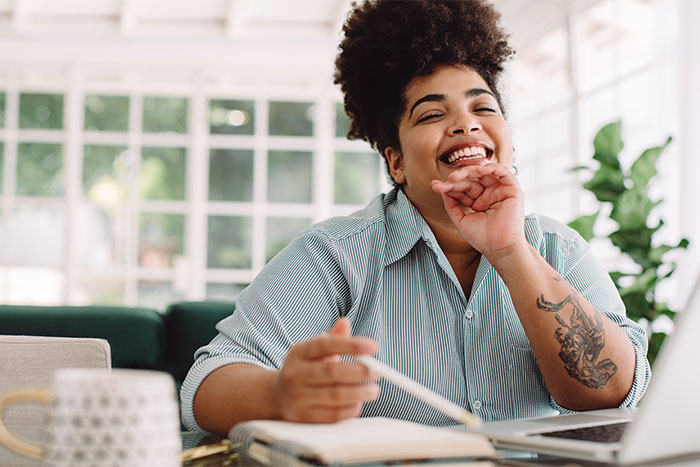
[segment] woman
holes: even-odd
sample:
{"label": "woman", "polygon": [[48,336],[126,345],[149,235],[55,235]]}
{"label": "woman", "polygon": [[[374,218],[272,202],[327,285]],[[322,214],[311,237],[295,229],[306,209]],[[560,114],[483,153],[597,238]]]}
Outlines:
{"label": "woman", "polygon": [[336,83],[341,85],[351,125],[349,136],[367,140],[383,155],[396,188],[356,214],[313,225],[280,253],[239,297],[236,313],[219,324],[220,335],[200,351],[182,390],[184,420],[188,427],[223,434],[237,421],[264,418],[326,423],[358,416],[389,416],[439,426],[453,421],[389,384],[348,356],[370,354],[487,420],[535,416],[569,411],[635,405],[649,382],[645,332],[624,316],[624,307],[609,277],[579,236],[558,222],[539,216],[523,216],[523,195],[512,169],[514,151],[497,90],[498,77],[512,52],[498,23],[498,14],[484,0],[395,2],[378,0],[357,5],[347,19],[336,65]]}

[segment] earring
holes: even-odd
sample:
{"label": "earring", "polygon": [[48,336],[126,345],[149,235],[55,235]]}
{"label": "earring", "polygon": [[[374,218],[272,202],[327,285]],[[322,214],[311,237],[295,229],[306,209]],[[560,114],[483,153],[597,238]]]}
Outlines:
{"label": "earring", "polygon": [[517,158],[513,157],[513,161],[510,170],[513,174],[517,176],[519,172],[516,163],[516,159]]}

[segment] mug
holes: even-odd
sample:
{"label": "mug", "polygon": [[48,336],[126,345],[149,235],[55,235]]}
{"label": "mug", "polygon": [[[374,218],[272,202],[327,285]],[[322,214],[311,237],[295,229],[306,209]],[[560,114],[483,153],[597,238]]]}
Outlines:
{"label": "mug", "polygon": [[[27,388],[9,392],[0,397],[0,442],[17,453],[56,466],[179,466],[181,453],[180,422],[174,382],[168,373],[146,370],[108,369],[59,369],[54,372],[50,389]],[[44,428],[43,445],[36,444],[17,438],[8,431],[2,420],[5,408],[16,402],[36,402],[50,404]]]}

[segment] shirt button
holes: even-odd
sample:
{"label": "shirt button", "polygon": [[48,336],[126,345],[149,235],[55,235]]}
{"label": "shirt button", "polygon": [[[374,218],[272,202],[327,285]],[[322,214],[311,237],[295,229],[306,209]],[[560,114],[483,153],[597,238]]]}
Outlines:
{"label": "shirt button", "polygon": [[465,314],[466,318],[471,319],[473,315],[473,313],[471,309],[467,309]]}
{"label": "shirt button", "polygon": [[472,405],[472,408],[475,410],[479,410],[482,406],[482,402],[479,400],[475,400]]}

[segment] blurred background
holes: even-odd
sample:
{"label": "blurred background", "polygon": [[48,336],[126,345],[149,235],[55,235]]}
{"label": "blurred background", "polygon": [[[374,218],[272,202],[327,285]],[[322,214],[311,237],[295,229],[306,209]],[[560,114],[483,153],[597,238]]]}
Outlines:
{"label": "blurred background", "polygon": [[[117,304],[162,307],[175,300],[233,300],[272,256],[310,223],[355,211],[388,187],[381,160],[364,142],[346,140],[347,123],[338,89],[332,84],[333,64],[343,19],[351,4],[345,0],[0,0],[0,304]],[[593,137],[602,125],[621,119],[625,144],[622,163],[673,135],[674,141],[661,158],[652,192],[665,201],[653,214],[665,218],[661,239],[675,243],[682,235],[691,239],[691,249],[678,254],[679,270],[661,292],[677,306],[682,306],[698,271],[700,230],[697,145],[700,141],[700,52],[700,3],[693,0],[495,0],[517,53],[502,82],[528,212],[535,211],[566,222],[596,209],[595,197],[580,187],[586,177],[569,169],[591,163]],[[608,268],[620,268],[620,254],[605,242],[593,241],[595,251]]]}

